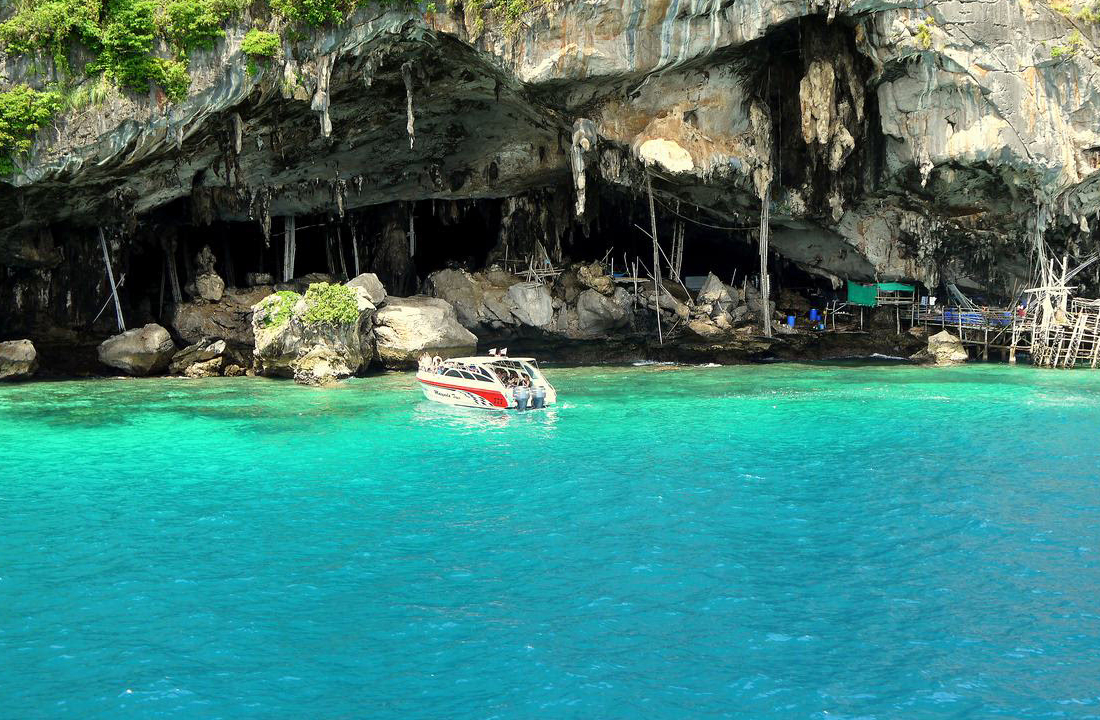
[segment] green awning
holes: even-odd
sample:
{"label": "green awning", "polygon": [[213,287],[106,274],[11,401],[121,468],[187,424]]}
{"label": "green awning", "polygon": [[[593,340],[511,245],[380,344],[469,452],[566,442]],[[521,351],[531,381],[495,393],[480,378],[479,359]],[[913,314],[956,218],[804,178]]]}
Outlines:
{"label": "green awning", "polygon": [[879,283],[876,285],[880,291],[891,292],[915,292],[915,286],[903,283],[889,282]]}
{"label": "green awning", "polygon": [[865,285],[857,283],[848,280],[848,302],[853,305],[872,307],[877,305],[877,297],[878,289],[876,285]]}

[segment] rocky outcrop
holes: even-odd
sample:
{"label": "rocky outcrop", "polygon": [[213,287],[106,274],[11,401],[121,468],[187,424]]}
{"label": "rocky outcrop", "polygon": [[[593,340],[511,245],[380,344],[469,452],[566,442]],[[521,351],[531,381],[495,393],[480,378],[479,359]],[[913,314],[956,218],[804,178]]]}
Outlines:
{"label": "rocky outcrop", "polygon": [[528,326],[542,329],[550,327],[554,318],[554,311],[552,299],[548,288],[541,283],[533,282],[524,282],[515,284],[509,287],[506,294],[507,304],[512,315],[521,323]]}
{"label": "rocky outcrop", "polygon": [[415,367],[419,357],[425,353],[446,358],[474,354],[477,342],[476,336],[460,324],[454,307],[445,301],[427,296],[415,296],[407,298],[389,298],[386,305],[374,315],[376,345],[379,359],[383,366],[393,369],[403,369]]}
{"label": "rocky outcrop", "polygon": [[227,368],[233,367],[240,368],[250,364],[249,353],[235,347],[221,339],[216,340],[204,339],[204,340],[181,349],[173,357],[168,369],[171,374],[182,375],[193,378],[222,375]]}
{"label": "rocky outcrop", "polygon": [[30,340],[15,340],[17,341],[0,342],[0,381],[28,379],[34,375],[38,368],[38,361],[37,352]]}
{"label": "rocky outcrop", "polygon": [[176,347],[168,331],[160,325],[150,323],[141,328],[132,329],[111,337],[98,346],[98,356],[101,363],[134,376],[145,376],[164,372],[168,367],[176,351]]}
{"label": "rocky outcrop", "polygon": [[348,377],[367,367],[372,359],[370,327],[375,308],[362,287],[332,286],[323,283],[311,285],[304,296],[286,290],[269,296],[253,307],[252,329],[255,338],[254,353],[254,367],[259,374],[292,378],[306,384],[323,384]]}
{"label": "rocky outcrop", "polygon": [[578,337],[591,338],[600,337],[625,327],[629,324],[627,311],[622,304],[606,296],[595,289],[587,289],[578,296],[576,307],[577,320],[574,335]]}
{"label": "rocky outcrop", "polygon": [[254,340],[252,325],[253,306],[273,292],[272,286],[260,286],[251,288],[228,289],[217,302],[187,302],[173,308],[170,315],[170,325],[177,335],[185,342],[192,344],[208,339],[223,339],[234,345],[245,347],[252,347]]}
{"label": "rocky outcrop", "polygon": [[927,348],[913,355],[911,359],[920,362],[940,366],[947,366],[965,363],[969,356],[961,340],[945,330],[929,337],[927,341]]}
{"label": "rocky outcrop", "polygon": [[346,283],[348,287],[359,288],[364,291],[367,300],[377,307],[382,305],[385,301],[387,297],[387,292],[384,286],[375,273],[363,273]]}
{"label": "rocky outcrop", "polygon": [[329,385],[337,381],[354,375],[359,369],[349,364],[349,355],[329,345],[315,345],[293,363],[294,381],[300,384],[315,386]]}

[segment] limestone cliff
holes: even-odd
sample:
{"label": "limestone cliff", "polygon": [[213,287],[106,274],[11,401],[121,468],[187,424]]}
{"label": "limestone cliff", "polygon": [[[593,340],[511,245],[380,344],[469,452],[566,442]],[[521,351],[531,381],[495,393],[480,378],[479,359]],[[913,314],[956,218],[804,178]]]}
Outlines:
{"label": "limestone cliff", "polygon": [[[706,235],[713,256],[750,252],[764,186],[769,188],[773,249],[792,267],[838,284],[843,279],[911,279],[933,287],[943,280],[1006,291],[1026,281],[1037,235],[1072,255],[1094,250],[1094,217],[1100,210],[1100,100],[1096,26],[1079,6],[1054,8],[1038,0],[568,0],[539,5],[505,30],[477,15],[484,3],[451,3],[434,11],[358,9],[343,23],[285,38],[276,57],[256,64],[241,52],[242,37],[258,22],[279,31],[279,20],[242,15],[213,49],[192,53],[190,93],[176,103],[155,88],[141,95],[114,91],[98,104],[58,115],[0,190],[0,336],[45,325],[88,327],[108,290],[94,228],[106,226],[111,255],[131,273],[124,287],[135,322],[164,313],[163,249],[184,261],[213,236],[222,273],[276,272],[285,215],[324,225],[328,262],[381,272],[391,287],[407,293],[446,260],[488,260],[544,252],[554,261],[596,259],[642,222],[646,167],[652,176],[664,238],[677,222]],[[57,74],[50,62],[9,55],[0,62],[2,83],[43,86]]]}

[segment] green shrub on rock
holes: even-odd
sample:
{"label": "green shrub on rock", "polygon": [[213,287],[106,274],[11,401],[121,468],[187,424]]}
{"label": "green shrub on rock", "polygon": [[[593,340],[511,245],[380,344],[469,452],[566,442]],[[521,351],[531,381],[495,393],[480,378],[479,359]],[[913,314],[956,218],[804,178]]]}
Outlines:
{"label": "green shrub on rock", "polygon": [[274,57],[279,53],[281,46],[280,38],[274,33],[251,28],[242,40],[241,49],[246,55],[258,58],[269,58]]}
{"label": "green shrub on rock", "polygon": [[344,285],[324,283],[314,283],[309,286],[305,296],[307,309],[302,321],[308,326],[327,325],[334,326],[356,322],[359,317],[358,305],[354,291]]}
{"label": "green shrub on rock", "polygon": [[280,326],[289,320],[294,307],[301,298],[298,293],[291,291],[279,291],[265,299],[265,304],[262,310],[263,314],[260,319],[261,326],[266,329]]}
{"label": "green shrub on rock", "polygon": [[29,0],[19,5],[19,10],[0,25],[0,44],[9,54],[34,54],[45,51],[51,55],[59,69],[68,70],[68,53],[72,41],[79,41],[90,47],[98,48],[100,35],[100,3],[83,0]]}
{"label": "green shrub on rock", "polygon": [[0,93],[0,175],[10,175],[14,170],[13,156],[26,152],[31,148],[36,132],[49,123],[53,115],[61,108],[62,102],[60,95],[52,91],[37,91],[25,85],[21,85]]}

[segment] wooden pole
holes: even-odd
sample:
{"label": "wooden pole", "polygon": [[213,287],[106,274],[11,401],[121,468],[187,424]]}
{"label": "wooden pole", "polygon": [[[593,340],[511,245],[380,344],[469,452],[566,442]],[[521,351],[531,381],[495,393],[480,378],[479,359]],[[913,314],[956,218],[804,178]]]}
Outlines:
{"label": "wooden pole", "polygon": [[173,303],[176,305],[182,304],[182,293],[180,287],[176,262],[176,242],[173,238],[165,247],[165,256],[167,264],[169,280],[169,284],[172,294]]}
{"label": "wooden pole", "polygon": [[659,344],[663,345],[663,334],[660,315],[660,293],[662,289],[659,254],[659,249],[655,216],[655,207],[650,174],[647,169],[646,176],[646,183],[648,196],[651,230],[651,237],[653,245],[653,273],[655,288],[655,308],[659,339]]}
{"label": "wooden pole", "polygon": [[351,229],[351,236],[353,256],[353,265],[356,278],[360,275],[360,266],[358,246],[357,230],[353,222]]}
{"label": "wooden pole", "polygon": [[224,239],[223,244],[224,262],[225,284],[227,288],[231,288],[235,287],[235,271],[231,254],[230,242]]}
{"label": "wooden pole", "polygon": [[296,217],[287,215],[284,219],[284,253],[283,282],[290,282],[294,276],[296,247]]}
{"label": "wooden pole", "polygon": [[772,337],[772,331],[770,297],[770,278],[768,274],[768,251],[770,220],[770,200],[771,192],[769,183],[761,200],[760,231],[759,229],[761,281],[762,319],[763,333],[765,337]]}
{"label": "wooden pole", "polygon": [[118,328],[120,333],[126,330],[124,323],[120,302],[114,279],[114,275],[102,226],[98,227],[98,234],[106,267],[108,280],[114,303]]}
{"label": "wooden pole", "polygon": [[331,276],[336,276],[336,269],[332,247],[332,235],[329,229],[327,227],[324,232],[324,236],[326,259],[328,271]]}

